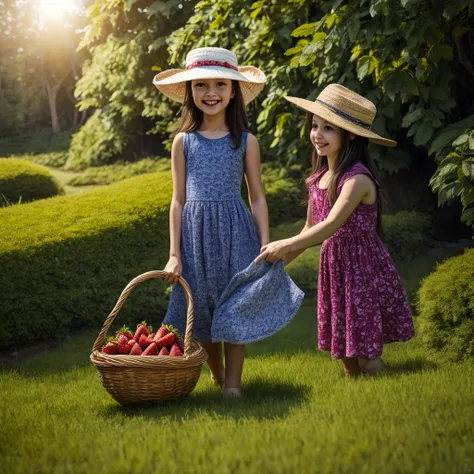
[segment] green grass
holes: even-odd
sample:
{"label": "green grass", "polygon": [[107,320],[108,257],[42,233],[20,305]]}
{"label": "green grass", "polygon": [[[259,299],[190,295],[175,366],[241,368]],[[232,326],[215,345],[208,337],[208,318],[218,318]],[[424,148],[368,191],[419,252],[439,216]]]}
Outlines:
{"label": "green grass", "polygon": [[[407,343],[387,345],[384,356],[391,368],[385,375],[371,379],[345,380],[342,365],[316,349],[316,301],[308,300],[291,323],[274,337],[248,347],[244,371],[244,400],[223,401],[205,366],[195,391],[187,399],[153,407],[121,407],[105,392],[88,357],[97,332],[80,334],[55,350],[30,358],[14,368],[4,368],[0,375],[0,419],[3,428],[0,434],[0,459],[4,473],[229,473],[443,473],[472,473],[474,464],[474,364],[446,364],[428,354],[417,337]],[[446,254],[430,255],[413,261],[400,269],[412,295],[420,280]]]}

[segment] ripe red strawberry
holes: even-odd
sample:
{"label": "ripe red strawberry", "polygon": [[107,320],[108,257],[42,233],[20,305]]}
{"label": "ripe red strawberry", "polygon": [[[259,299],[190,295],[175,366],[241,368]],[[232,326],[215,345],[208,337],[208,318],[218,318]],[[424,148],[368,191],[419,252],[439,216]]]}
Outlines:
{"label": "ripe red strawberry", "polygon": [[176,337],[174,333],[172,332],[170,332],[163,337],[156,341],[156,344],[161,347],[166,346],[170,346],[174,344]]}
{"label": "ripe red strawberry", "polygon": [[170,332],[167,326],[163,324],[157,332],[154,338],[155,342],[162,338],[163,337]]}
{"label": "ripe red strawberry", "polygon": [[179,344],[174,344],[171,349],[169,355],[172,356],[182,356],[183,354],[180,349],[178,345]]}
{"label": "ripe red strawberry", "polygon": [[135,345],[134,344],[138,343],[136,342],[133,338],[129,340],[128,343],[131,348]]}
{"label": "ripe red strawberry", "polygon": [[117,339],[122,335],[126,336],[128,340],[132,339],[133,337],[133,336],[129,329],[125,324],[118,332],[117,330],[116,337]]}
{"label": "ripe red strawberry", "polygon": [[142,354],[142,350],[140,346],[137,342],[134,342],[134,344],[132,348],[131,347],[130,355],[140,355]]}
{"label": "ripe red strawberry", "polygon": [[152,334],[151,332],[149,336],[151,340],[152,342],[155,336],[155,334],[153,331]]}
{"label": "ripe red strawberry", "polygon": [[108,342],[107,344],[102,347],[101,351],[106,354],[116,354],[117,352],[117,344],[116,344],[112,342]]}
{"label": "ripe red strawberry", "polygon": [[177,343],[179,347],[182,352],[183,354],[185,349],[184,346],[184,340],[180,337],[176,337],[176,343]]}
{"label": "ripe red strawberry", "polygon": [[144,350],[142,355],[158,355],[158,347],[155,342],[153,342]]}
{"label": "ripe red strawberry", "polygon": [[143,349],[150,345],[149,336],[145,335],[146,334],[141,334],[139,338],[138,342]]}
{"label": "ripe red strawberry", "polygon": [[134,337],[134,339],[138,342],[141,335],[143,334],[146,336],[150,335],[149,334],[149,331],[146,324],[146,321],[144,321],[138,325]]}
{"label": "ripe red strawberry", "polygon": [[118,344],[117,349],[118,353],[123,354],[127,354],[130,352],[131,346],[129,345],[129,341],[125,335],[121,335],[118,340]]}
{"label": "ripe red strawberry", "polygon": [[169,352],[167,348],[166,347],[162,347],[159,353],[159,355],[165,355],[165,356],[169,355]]}

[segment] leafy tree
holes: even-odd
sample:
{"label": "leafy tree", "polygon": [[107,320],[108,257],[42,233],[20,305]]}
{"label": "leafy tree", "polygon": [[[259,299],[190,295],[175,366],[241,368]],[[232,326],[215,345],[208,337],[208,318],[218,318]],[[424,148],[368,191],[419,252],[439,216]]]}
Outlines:
{"label": "leafy tree", "polygon": [[152,84],[153,74],[167,67],[168,59],[166,40],[169,35],[186,21],[192,8],[192,2],[173,0],[148,2],[144,0],[99,0],[88,9],[89,24],[80,47],[90,50],[92,57],[85,65],[82,77],[77,85],[76,94],[81,110],[95,109],[91,118],[73,138],[67,165],[71,169],[110,163],[118,158],[133,160],[148,154],[158,154],[160,150],[156,141],[147,140],[147,134],[165,133],[176,114],[178,107],[158,93]]}
{"label": "leafy tree", "polygon": [[[345,85],[372,100],[378,108],[378,114],[372,128],[376,132],[396,139],[401,146],[395,149],[372,150],[381,172],[389,175],[409,166],[414,157],[428,153],[430,147],[449,124],[456,123],[473,113],[474,91],[469,85],[474,69],[472,62],[474,34],[469,26],[474,8],[471,0],[453,0],[448,4],[441,0],[378,0],[314,2],[306,0],[290,0],[278,2],[217,0],[198,2],[194,15],[182,29],[174,33],[170,41],[172,59],[183,59],[184,53],[196,45],[221,45],[233,49],[243,63],[253,61],[269,75],[269,85],[255,107],[261,111],[256,119],[265,149],[275,154],[270,158],[289,163],[296,161],[307,162],[307,153],[300,136],[304,133],[304,117],[281,99],[286,94],[306,97],[311,100],[328,84],[335,82]],[[466,173],[468,164],[464,164],[464,176],[447,196],[448,200],[462,193],[464,206],[469,206],[471,178]],[[433,180],[434,190],[446,189],[437,180]],[[402,150],[416,147],[416,153],[411,155]],[[469,223],[469,213],[462,218]],[[458,130],[459,135],[464,135],[465,129]],[[431,153],[440,152],[436,146]],[[465,149],[463,156],[471,156]],[[290,43],[290,32],[295,41]]]}
{"label": "leafy tree", "polygon": [[49,121],[52,131],[57,134],[61,131],[62,126],[69,128],[78,124],[75,100],[71,92],[79,75],[81,58],[75,52],[78,41],[76,30],[82,26],[83,18],[77,12],[61,20],[61,24],[49,22],[42,18],[36,2],[29,0],[2,0],[0,4],[0,125],[1,135],[20,134],[31,134],[37,129],[45,127]]}

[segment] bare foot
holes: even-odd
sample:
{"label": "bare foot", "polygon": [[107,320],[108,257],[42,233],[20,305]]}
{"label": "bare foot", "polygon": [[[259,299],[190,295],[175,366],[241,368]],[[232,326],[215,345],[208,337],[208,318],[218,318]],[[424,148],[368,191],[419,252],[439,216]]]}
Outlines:
{"label": "bare foot", "polygon": [[228,399],[233,398],[240,398],[242,394],[240,388],[223,388],[222,391],[223,396]]}
{"label": "bare foot", "polygon": [[383,361],[381,357],[376,357],[372,359],[358,358],[358,363],[361,371],[365,374],[370,375],[374,375],[378,373],[387,369],[387,364]]}
{"label": "bare foot", "polygon": [[345,376],[351,378],[356,377],[361,375],[361,371],[357,358],[352,358],[346,357],[348,358],[343,358],[342,361],[344,366],[344,370]]}

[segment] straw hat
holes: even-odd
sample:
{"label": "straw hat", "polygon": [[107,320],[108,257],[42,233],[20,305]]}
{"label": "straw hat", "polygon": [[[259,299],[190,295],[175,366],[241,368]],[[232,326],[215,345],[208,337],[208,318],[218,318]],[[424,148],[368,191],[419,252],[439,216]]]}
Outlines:
{"label": "straw hat", "polygon": [[187,81],[203,79],[227,79],[239,81],[245,105],[253,100],[263,88],[266,81],[266,76],[261,70],[253,66],[247,66],[239,67],[235,54],[225,48],[206,47],[192,50],[186,56],[186,69],[171,69],[160,73],[155,76],[152,83],[163,93],[172,99],[181,103],[184,101]]}
{"label": "straw hat", "polygon": [[339,84],[331,84],[322,91],[314,102],[304,99],[288,96],[284,98],[301,108],[316,115],[340,128],[366,138],[376,143],[384,146],[393,147],[397,145],[395,141],[381,137],[370,130],[371,126],[376,114],[376,106],[369,100]]}

